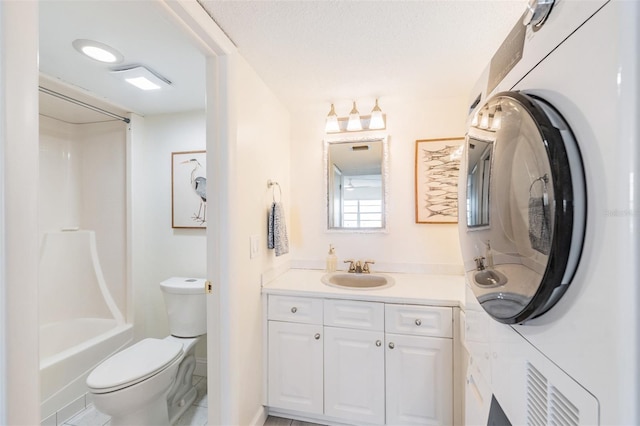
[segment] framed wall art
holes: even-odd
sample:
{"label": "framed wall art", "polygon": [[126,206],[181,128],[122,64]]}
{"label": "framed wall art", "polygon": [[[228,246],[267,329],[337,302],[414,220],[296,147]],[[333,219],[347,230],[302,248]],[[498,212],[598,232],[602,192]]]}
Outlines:
{"label": "framed wall art", "polygon": [[464,137],[452,138],[421,140],[416,140],[415,153],[415,217],[416,223],[458,223],[458,178],[463,147]]}
{"label": "framed wall art", "polygon": [[172,152],[172,228],[206,228],[207,214],[206,181],[206,151],[191,151],[187,152]]}

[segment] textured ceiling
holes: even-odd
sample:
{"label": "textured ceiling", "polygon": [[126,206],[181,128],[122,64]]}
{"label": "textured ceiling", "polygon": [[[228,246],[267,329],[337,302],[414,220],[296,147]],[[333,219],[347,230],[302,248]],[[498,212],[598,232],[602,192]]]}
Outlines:
{"label": "textured ceiling", "polygon": [[237,46],[242,55],[285,104],[294,109],[300,102],[326,102],[365,97],[410,96],[433,98],[468,95],[474,83],[494,53],[526,8],[527,0],[504,0],[336,1],[236,1],[198,0]]}
{"label": "textured ceiling", "polygon": [[[352,1],[309,0],[291,1],[198,0],[234,42],[242,55],[292,112],[302,103],[339,101],[378,97],[413,96],[421,98],[468,96],[474,82],[526,7],[527,0],[488,0]],[[144,115],[204,108],[205,67],[204,58],[181,29],[169,20],[160,1],[70,0],[40,0],[40,69],[46,75],[80,88],[127,110]],[[124,55],[126,64],[139,63],[147,65],[173,82],[171,90],[152,93],[139,91],[113,76],[107,66],[81,56],[70,45],[75,38],[89,38],[112,45]]]}

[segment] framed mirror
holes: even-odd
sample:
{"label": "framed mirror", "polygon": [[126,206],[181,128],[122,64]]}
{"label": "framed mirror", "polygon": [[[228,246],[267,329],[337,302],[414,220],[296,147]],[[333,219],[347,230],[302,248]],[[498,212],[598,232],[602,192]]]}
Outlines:
{"label": "framed mirror", "polygon": [[325,140],[324,147],[327,224],[328,230],[357,231],[384,231],[386,227],[386,213],[388,166],[388,136],[378,137],[339,139]]}

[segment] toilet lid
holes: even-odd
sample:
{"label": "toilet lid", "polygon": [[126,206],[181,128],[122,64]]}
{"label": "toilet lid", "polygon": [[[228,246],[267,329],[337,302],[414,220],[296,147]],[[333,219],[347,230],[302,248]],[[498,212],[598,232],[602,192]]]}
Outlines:
{"label": "toilet lid", "polygon": [[87,379],[87,386],[98,393],[115,391],[142,381],[156,374],[161,371],[182,355],[182,345],[174,341],[149,338],[141,341],[107,359],[92,371]]}

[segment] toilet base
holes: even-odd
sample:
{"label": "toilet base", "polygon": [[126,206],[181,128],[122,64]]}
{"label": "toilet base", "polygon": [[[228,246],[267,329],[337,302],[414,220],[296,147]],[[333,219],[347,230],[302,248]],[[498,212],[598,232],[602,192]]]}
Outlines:
{"label": "toilet base", "polygon": [[174,425],[177,421],[187,410],[192,404],[195,400],[197,395],[197,391],[195,387],[192,387],[184,396],[181,401],[170,407],[169,408],[169,424]]}
{"label": "toilet base", "polygon": [[164,398],[159,398],[154,402],[143,407],[136,411],[127,413],[125,416],[112,415],[110,423],[110,426],[123,426],[142,425],[167,426],[171,424],[169,419],[166,401]]}
{"label": "toilet base", "polygon": [[[191,405],[195,400],[197,396],[197,391],[193,384],[193,375],[196,366],[195,351],[195,344],[200,338],[196,338],[187,344],[187,339],[179,339],[184,341],[185,354],[177,371],[175,380],[169,392],[166,400],[168,408],[169,421],[172,426],[180,417]],[[169,337],[175,340],[177,338]]]}

